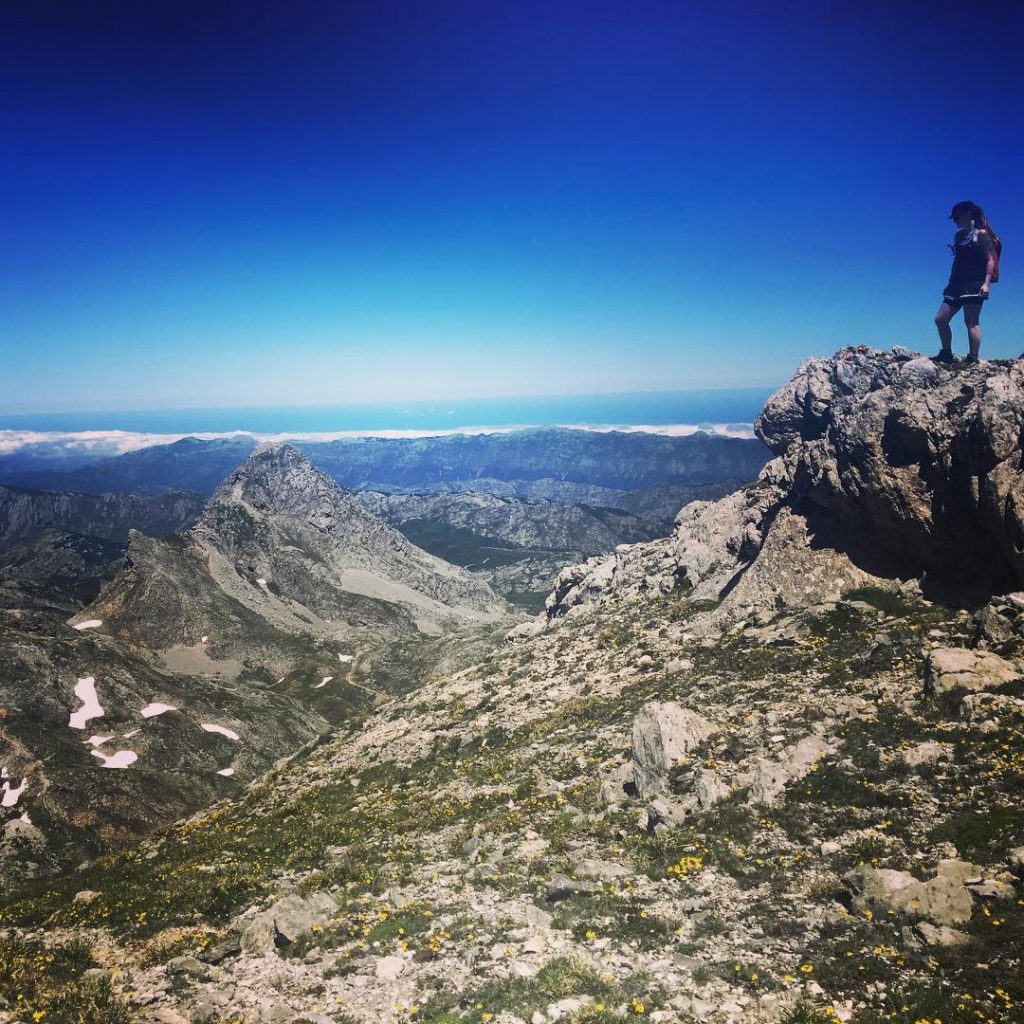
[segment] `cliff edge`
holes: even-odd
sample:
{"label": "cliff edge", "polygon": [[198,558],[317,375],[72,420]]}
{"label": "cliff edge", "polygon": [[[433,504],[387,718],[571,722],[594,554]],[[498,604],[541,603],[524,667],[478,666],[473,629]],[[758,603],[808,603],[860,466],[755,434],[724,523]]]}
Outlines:
{"label": "cliff edge", "polygon": [[755,422],[755,430],[774,455],[754,483],[717,502],[693,502],[679,511],[671,537],[645,544],[621,545],[612,556],[596,558],[562,571],[544,613],[549,620],[609,595],[638,596],[683,590],[702,600],[722,601],[718,618],[741,619],[757,611],[836,600],[843,590],[868,585],[894,588],[918,583],[927,592],[969,605],[1024,587],[1024,359],[987,361],[973,367],[939,365],[902,347],[886,352],[858,346],[802,362],[791,381],[770,398]]}

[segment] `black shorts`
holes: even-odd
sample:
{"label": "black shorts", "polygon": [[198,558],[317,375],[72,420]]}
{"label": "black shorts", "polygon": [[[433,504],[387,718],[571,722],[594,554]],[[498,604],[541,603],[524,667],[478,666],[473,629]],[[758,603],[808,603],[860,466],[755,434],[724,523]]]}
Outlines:
{"label": "black shorts", "polygon": [[954,314],[964,305],[980,305],[989,297],[979,294],[983,280],[971,281],[961,281],[951,280],[946,285],[943,295],[943,300],[951,309]]}

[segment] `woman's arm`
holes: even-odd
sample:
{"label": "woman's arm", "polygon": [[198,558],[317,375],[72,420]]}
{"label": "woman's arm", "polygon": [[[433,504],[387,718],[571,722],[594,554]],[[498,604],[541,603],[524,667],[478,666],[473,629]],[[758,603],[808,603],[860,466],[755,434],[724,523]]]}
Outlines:
{"label": "woman's arm", "polygon": [[982,287],[983,292],[987,291],[995,273],[996,263],[996,253],[994,244],[990,235],[987,231],[981,230],[979,233],[987,258],[985,277]]}

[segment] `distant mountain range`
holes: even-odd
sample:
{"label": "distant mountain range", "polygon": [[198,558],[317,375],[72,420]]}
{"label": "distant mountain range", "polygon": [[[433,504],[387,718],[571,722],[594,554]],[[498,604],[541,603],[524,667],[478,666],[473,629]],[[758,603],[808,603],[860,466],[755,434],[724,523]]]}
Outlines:
{"label": "distant mountain range", "polygon": [[[699,433],[678,437],[638,432],[538,428],[510,432],[403,439],[365,437],[321,442],[294,442],[294,447],[308,455],[317,467],[350,490],[376,490],[391,493],[477,491],[501,496],[573,502],[649,513],[640,494],[658,495],[656,516],[669,520],[683,503],[678,498],[711,497],[692,493],[696,488],[743,483],[755,478],[768,457],[761,441]],[[65,472],[26,464],[25,455],[0,457],[0,482],[90,493],[122,491],[149,495],[184,489],[209,494],[256,446],[252,437],[207,440],[188,438],[104,459]]]}

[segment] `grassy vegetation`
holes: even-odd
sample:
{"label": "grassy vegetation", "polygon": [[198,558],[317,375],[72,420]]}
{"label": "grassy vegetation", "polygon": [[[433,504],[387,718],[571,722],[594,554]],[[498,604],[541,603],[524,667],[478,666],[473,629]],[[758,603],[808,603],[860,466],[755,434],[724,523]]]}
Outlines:
{"label": "grassy vegetation", "polygon": [[421,1020],[428,1024],[453,1024],[457,1022],[487,1022],[504,1011],[528,1018],[536,1011],[544,1011],[550,1003],[570,997],[590,997],[591,1005],[573,1015],[573,1024],[608,1024],[622,1019],[612,1009],[625,1003],[628,1015],[639,1018],[664,1004],[666,996],[645,974],[638,973],[624,979],[615,979],[613,975],[599,972],[580,959],[563,957],[548,961],[533,978],[509,978],[487,984],[467,993],[445,993],[434,998],[422,1008]]}
{"label": "grassy vegetation", "polygon": [[83,979],[82,975],[88,969],[96,966],[87,943],[82,941],[48,944],[16,938],[0,938],[0,994],[14,1013],[23,1020],[55,1022],[59,1024],[129,1024],[133,1017],[126,1004],[112,992],[110,979],[104,976]]}

